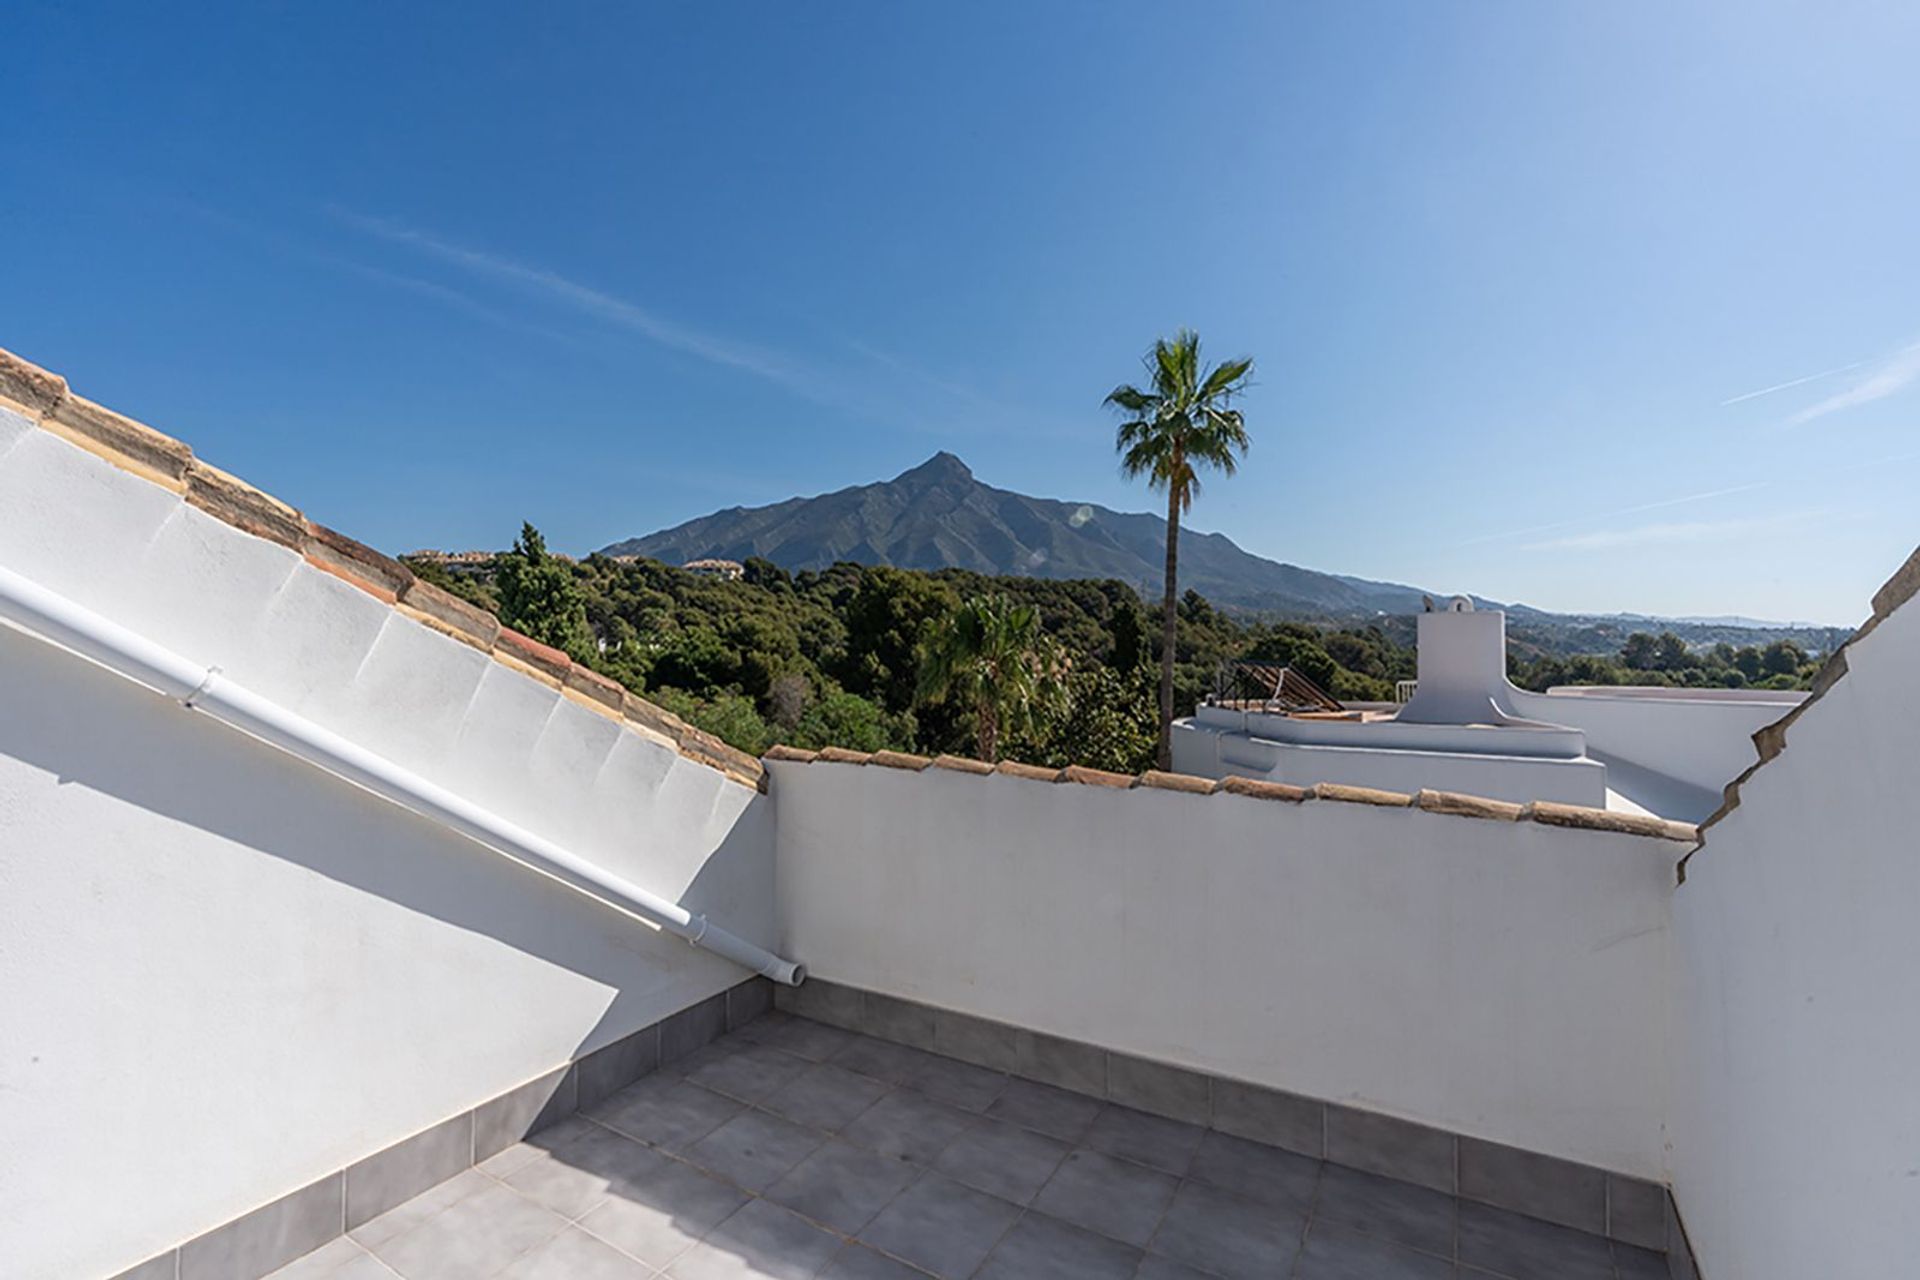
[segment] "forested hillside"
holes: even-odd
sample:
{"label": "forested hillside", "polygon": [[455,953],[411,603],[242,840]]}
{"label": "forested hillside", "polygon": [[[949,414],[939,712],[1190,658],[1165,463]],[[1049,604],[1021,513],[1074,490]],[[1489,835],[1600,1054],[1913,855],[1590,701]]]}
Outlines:
{"label": "forested hillside", "polygon": [[[703,576],[650,560],[619,561],[599,554],[578,562],[549,554],[530,527],[514,550],[458,572],[427,560],[408,561],[419,575],[498,613],[506,624],[569,653],[745,751],[758,753],[774,743],[971,754],[974,730],[961,703],[924,697],[920,675],[923,647],[969,599],[1000,598],[1035,609],[1053,654],[1049,678],[1063,684],[1065,696],[1048,700],[1030,727],[1002,739],[1003,756],[1051,765],[1080,763],[1130,772],[1150,767],[1155,745],[1155,628],[1132,585],[1118,580],[1059,580],[841,564],[793,574],[763,559],[748,559],[740,580]],[[1291,665],[1342,700],[1388,700],[1396,681],[1415,676],[1410,617],[1350,628],[1237,619],[1188,590],[1179,609],[1175,713],[1184,715],[1214,686],[1222,663],[1237,657]],[[1791,641],[1759,648],[1691,650],[1678,636],[1641,634],[1616,655],[1512,657],[1513,676],[1527,688],[1562,683],[1798,686],[1810,680],[1815,667]]]}

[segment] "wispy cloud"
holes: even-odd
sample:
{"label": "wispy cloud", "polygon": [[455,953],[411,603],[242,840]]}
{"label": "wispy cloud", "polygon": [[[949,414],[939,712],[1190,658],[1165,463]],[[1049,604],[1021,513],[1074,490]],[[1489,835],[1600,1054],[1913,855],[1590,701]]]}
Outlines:
{"label": "wispy cloud", "polygon": [[370,281],[429,298],[502,327],[564,341],[567,336],[491,307],[464,291],[436,281],[375,266],[313,244],[304,239],[278,229],[262,227],[237,216],[184,197],[157,195],[145,198],[232,233],[267,245],[278,251],[352,273]]}
{"label": "wispy cloud", "polygon": [[1721,407],[1729,406],[1759,398],[1834,376],[1860,368],[1873,361],[1863,359],[1830,369],[1786,381],[1734,396],[1719,402]]}
{"label": "wispy cloud", "polygon": [[[1649,511],[1671,508],[1767,488],[1769,483],[1763,481],[1663,499],[1553,522],[1476,536],[1455,545],[1461,547],[1510,538],[1519,537],[1608,520]],[[1533,546],[1551,545],[1540,543]]]}
{"label": "wispy cloud", "polygon": [[1714,521],[1660,522],[1619,529],[1610,529],[1522,544],[1521,550],[1604,550],[1717,541],[1777,526],[1785,521],[1777,517],[1750,517]]}
{"label": "wispy cloud", "polygon": [[1920,340],[1916,340],[1877,364],[1870,375],[1849,389],[1827,398],[1791,416],[1787,424],[1796,426],[1830,414],[1876,401],[1898,393],[1920,378]]}
{"label": "wispy cloud", "polygon": [[715,335],[555,272],[494,253],[475,249],[394,221],[333,206],[328,211],[340,221],[364,233],[412,249],[474,273],[544,297],[593,318],[633,331],[660,345],[722,366],[737,369],[810,393],[815,390],[803,364],[781,352]]}

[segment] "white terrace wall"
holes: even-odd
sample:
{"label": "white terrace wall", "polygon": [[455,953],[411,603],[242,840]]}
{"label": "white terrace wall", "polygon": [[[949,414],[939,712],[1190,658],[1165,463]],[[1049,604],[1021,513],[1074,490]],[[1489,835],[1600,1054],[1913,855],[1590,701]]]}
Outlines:
{"label": "white terrace wall", "polygon": [[[742,980],[745,972],[40,641],[0,625],[0,1188],[0,1276],[36,1280],[108,1275]],[[406,617],[280,548],[213,519],[174,496],[0,410],[0,563],[97,610],[639,882],[757,940],[772,938],[771,832],[767,798]]]}
{"label": "white terrace wall", "polygon": [[[1907,603],[1846,648],[1847,672],[1787,727],[1785,748],[1743,783],[1739,806],[1710,828],[1674,898],[1677,968],[1673,1161],[1676,1198],[1706,1280],[1895,1279],[1920,1275],[1920,830],[1912,797],[1920,774],[1920,604]],[[1920,578],[1920,554],[1905,572]]]}
{"label": "white terrace wall", "polygon": [[782,937],[815,976],[1228,1076],[1346,1103],[1643,1177],[1665,1178],[1667,910],[1675,860],[1687,846],[1664,840],[1325,801],[1297,805],[1225,794],[1205,796],[840,764],[773,763]]}

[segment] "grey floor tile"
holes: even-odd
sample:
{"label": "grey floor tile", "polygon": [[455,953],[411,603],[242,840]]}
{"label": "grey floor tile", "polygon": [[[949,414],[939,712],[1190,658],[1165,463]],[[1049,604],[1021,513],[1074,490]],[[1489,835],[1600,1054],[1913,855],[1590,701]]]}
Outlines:
{"label": "grey floor tile", "polygon": [[655,1271],[578,1228],[570,1228],[521,1257],[500,1273],[500,1280],[654,1280]]}
{"label": "grey floor tile", "polygon": [[1082,1146],[1154,1167],[1175,1175],[1185,1175],[1203,1132],[1198,1126],[1157,1116],[1119,1105],[1108,1105],[1099,1114],[1082,1140]]}
{"label": "grey floor tile", "polygon": [[687,1078],[695,1084],[746,1102],[758,1102],[777,1089],[807,1072],[811,1065],[807,1060],[779,1049],[754,1043],[688,1074]]}
{"label": "grey floor tile", "polygon": [[1016,1074],[1044,1083],[1101,1097],[1105,1096],[1107,1052],[1096,1046],[1031,1031],[1018,1040],[1019,1066]]}
{"label": "grey floor tile", "polygon": [[1147,1248],[1152,1251],[1229,1280],[1257,1280],[1286,1275],[1298,1251],[1305,1216],[1299,1211],[1255,1202],[1196,1182],[1181,1185]]}
{"label": "grey floor tile", "polygon": [[1083,1094],[1037,1082],[1015,1078],[988,1108],[987,1114],[1071,1143],[1077,1143],[1083,1138],[1104,1105],[1101,1101]]}
{"label": "grey floor tile", "polygon": [[985,1118],[953,1141],[935,1161],[935,1167],[955,1180],[1025,1206],[1048,1180],[1068,1153],[1067,1145],[1045,1135],[998,1120]]}
{"label": "grey floor tile", "polygon": [[763,1108],[810,1127],[836,1133],[886,1094],[892,1087],[887,1083],[823,1062],[776,1089],[759,1103]]}
{"label": "grey floor tile", "polygon": [[832,1057],[832,1061],[846,1069],[894,1084],[904,1083],[933,1056],[918,1049],[866,1036],[857,1036]]}
{"label": "grey floor tile", "polygon": [[169,1249],[113,1276],[109,1280],[175,1280],[178,1260],[176,1251]]}
{"label": "grey floor tile", "polygon": [[1609,1242],[1600,1237],[1471,1202],[1462,1202],[1459,1207],[1458,1257],[1461,1262],[1519,1280],[1532,1280],[1536,1276],[1557,1280],[1613,1280],[1613,1265]]}
{"label": "grey floor tile", "polygon": [[810,978],[798,987],[778,986],[775,991],[775,1007],[806,1019],[841,1027],[857,1027],[861,1022],[865,995],[861,990],[816,978]]}
{"label": "grey floor tile", "polygon": [[1032,1202],[1032,1208],[1131,1245],[1146,1245],[1175,1191],[1177,1180],[1169,1174],[1092,1151],[1076,1150],[1070,1153]]}
{"label": "grey floor tile", "polygon": [[1003,1073],[937,1056],[930,1056],[911,1071],[904,1083],[909,1087],[949,1105],[972,1111],[986,1111],[1008,1085],[1009,1077]]}
{"label": "grey floor tile", "polygon": [[895,1157],[885,1156],[834,1138],[823,1145],[774,1183],[765,1193],[769,1199],[848,1236],[857,1233],[918,1176],[917,1168]]}
{"label": "grey floor tile", "polygon": [[[761,1043],[815,1062],[827,1061],[857,1038],[854,1033],[802,1018],[791,1018],[757,1032],[757,1038]],[[757,1021],[752,1027],[760,1027]]]}
{"label": "grey floor tile", "polygon": [[1232,1192],[1265,1202],[1294,1204],[1303,1207],[1312,1203],[1323,1166],[1318,1160],[1263,1144],[1215,1132],[1204,1133],[1189,1166],[1188,1176]]}
{"label": "grey floor tile", "polygon": [[478,1162],[475,1167],[493,1178],[503,1178],[517,1168],[563,1144],[601,1127],[584,1116],[569,1116],[540,1132],[501,1150]]}
{"label": "grey floor tile", "polygon": [[1670,1272],[1664,1253],[1616,1241],[1611,1244],[1618,1280],[1669,1280]]}
{"label": "grey floor tile", "polygon": [[1328,1103],[1326,1110],[1327,1159],[1342,1165],[1414,1183],[1451,1194],[1456,1191],[1456,1141],[1454,1135],[1389,1116]]}
{"label": "grey floor tile", "polygon": [[1464,1136],[1458,1139],[1458,1195],[1466,1198],[1596,1234],[1605,1234],[1607,1214],[1607,1176],[1602,1170],[1549,1156]]}
{"label": "grey floor tile", "polygon": [[1143,1256],[1142,1251],[1039,1213],[1027,1213],[1000,1241],[974,1276],[979,1280],[1132,1280]]}
{"label": "grey floor tile", "polygon": [[629,1084],[652,1073],[659,1066],[659,1027],[655,1025],[644,1028],[590,1053],[578,1061],[575,1068],[577,1105],[584,1108],[593,1106]]}
{"label": "grey floor tile", "polygon": [[663,1065],[677,1061],[697,1049],[719,1038],[726,1030],[726,996],[720,993],[663,1020],[660,1024],[660,1058]]}
{"label": "grey floor tile", "polygon": [[748,1195],[681,1162],[667,1159],[645,1181],[626,1187],[579,1221],[579,1226],[656,1268],[668,1265],[747,1203]]}
{"label": "grey floor tile", "polygon": [[726,991],[728,1025],[730,1030],[737,1030],[750,1025],[773,1011],[773,983],[764,976],[757,976]]}
{"label": "grey floor tile", "polygon": [[[350,1237],[340,1236],[271,1274],[266,1280],[331,1280],[346,1266],[371,1257],[366,1250]],[[172,1280],[173,1271],[170,1265],[165,1272],[167,1280]]]}
{"label": "grey floor tile", "polygon": [[570,1065],[558,1068],[475,1108],[473,1141],[475,1161],[479,1162],[561,1121],[576,1110],[578,1093],[577,1071]]}
{"label": "grey floor tile", "polygon": [[971,1275],[1020,1215],[1019,1207],[929,1172],[900,1195],[859,1234],[863,1241],[942,1277],[955,1280]]}
{"label": "grey floor tile", "polygon": [[489,1276],[565,1229],[568,1221],[500,1184],[467,1197],[403,1234],[371,1249],[377,1257],[406,1280],[464,1280]]}
{"label": "grey floor tile", "polygon": [[938,1010],[935,1016],[934,1051],[957,1060],[1001,1071],[1012,1071],[1020,1067],[1020,1045],[1029,1033],[1015,1027],[951,1010]]}
{"label": "grey floor tile", "polygon": [[863,1027],[877,1037],[892,1042],[928,1050],[933,1049],[935,1028],[935,1011],[929,1006],[870,991],[864,996]]}
{"label": "grey floor tile", "polygon": [[[356,1228],[349,1235],[365,1247],[372,1248],[414,1228],[467,1196],[496,1185],[493,1179],[476,1170],[470,1169]],[[541,1154],[534,1151],[529,1153],[529,1158]]]}
{"label": "grey floor tile", "polygon": [[1210,1082],[1206,1075],[1162,1063],[1111,1052],[1108,1063],[1108,1096],[1110,1100],[1154,1114],[1201,1125],[1210,1121]]}
{"label": "grey floor tile", "polygon": [[1412,1250],[1380,1237],[1354,1233],[1316,1222],[1309,1230],[1293,1273],[1294,1280],[1454,1280],[1455,1270],[1452,1260]]}
{"label": "grey floor tile", "polygon": [[595,1129],[515,1169],[503,1181],[526,1197],[571,1220],[587,1212],[619,1187],[641,1181],[667,1157],[630,1138],[596,1125]]}
{"label": "grey floor tile", "polygon": [[874,1250],[858,1243],[851,1243],[844,1248],[820,1275],[820,1280],[926,1280],[927,1273],[881,1254]]}
{"label": "grey floor tile", "polygon": [[362,1251],[360,1256],[350,1260],[326,1275],[325,1280],[394,1280],[395,1273],[370,1252]]}
{"label": "grey floor tile", "polygon": [[749,1202],[670,1266],[666,1273],[675,1280],[745,1280],[749,1277],[771,1280],[805,1280],[816,1275],[842,1247],[843,1241],[764,1199]]}
{"label": "grey floor tile", "polygon": [[631,1137],[671,1151],[684,1150],[744,1110],[744,1104],[682,1080],[663,1075],[651,1077],[618,1093],[590,1113],[603,1123]]}
{"label": "grey floor tile", "polygon": [[1441,1192],[1329,1164],[1323,1172],[1314,1211],[1315,1222],[1323,1220],[1343,1228],[1380,1237],[1429,1252],[1451,1256],[1454,1250],[1458,1202]]}
{"label": "grey floor tile", "polygon": [[345,1178],[346,1226],[352,1229],[452,1177],[473,1164],[473,1119],[470,1111],[443,1122],[391,1146],[348,1167]]}
{"label": "grey floor tile", "polygon": [[1607,1174],[1607,1196],[1608,1208],[1606,1234],[1612,1239],[1656,1250],[1665,1249],[1667,1188],[1652,1182],[1617,1174]]}
{"label": "grey floor tile", "polygon": [[1323,1102],[1260,1086],[1222,1079],[1212,1081],[1211,1124],[1218,1130],[1320,1158],[1325,1155],[1325,1111]]}
{"label": "grey floor tile", "polygon": [[1134,1280],[1216,1280],[1214,1276],[1187,1265],[1159,1255],[1148,1253],[1142,1258]]}
{"label": "grey floor tile", "polygon": [[751,1110],[741,1113],[687,1149],[686,1159],[746,1189],[761,1192],[813,1152],[827,1136],[766,1112]]}
{"label": "grey floor tile", "polygon": [[178,1272],[182,1280],[228,1280],[265,1275],[317,1249],[341,1233],[344,1208],[344,1179],[338,1172],[253,1211],[181,1246],[178,1256]]}
{"label": "grey floor tile", "polygon": [[974,1124],[974,1116],[910,1092],[902,1091],[887,1095],[840,1131],[843,1138],[883,1154],[902,1158],[929,1165],[947,1145]]}

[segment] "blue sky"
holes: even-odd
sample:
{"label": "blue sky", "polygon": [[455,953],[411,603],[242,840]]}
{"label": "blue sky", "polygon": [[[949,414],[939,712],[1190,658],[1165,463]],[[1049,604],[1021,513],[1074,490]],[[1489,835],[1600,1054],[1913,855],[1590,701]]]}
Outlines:
{"label": "blue sky", "polygon": [[1259,553],[1313,567],[1566,609],[1745,614],[1851,624],[1920,532],[1920,6],[1560,4],[631,4],[110,6],[12,2],[0,98],[0,344],[68,375],[80,391],[184,438],[203,456],[382,548],[502,546],[526,517],[575,552],[705,513],[889,477],[944,447],[1002,487],[1149,511],[1156,501],[1118,476],[1102,399],[1156,334],[1197,326],[1214,355],[1252,354],[1258,383],[1243,401],[1256,446],[1239,477],[1208,486],[1191,518]]}

